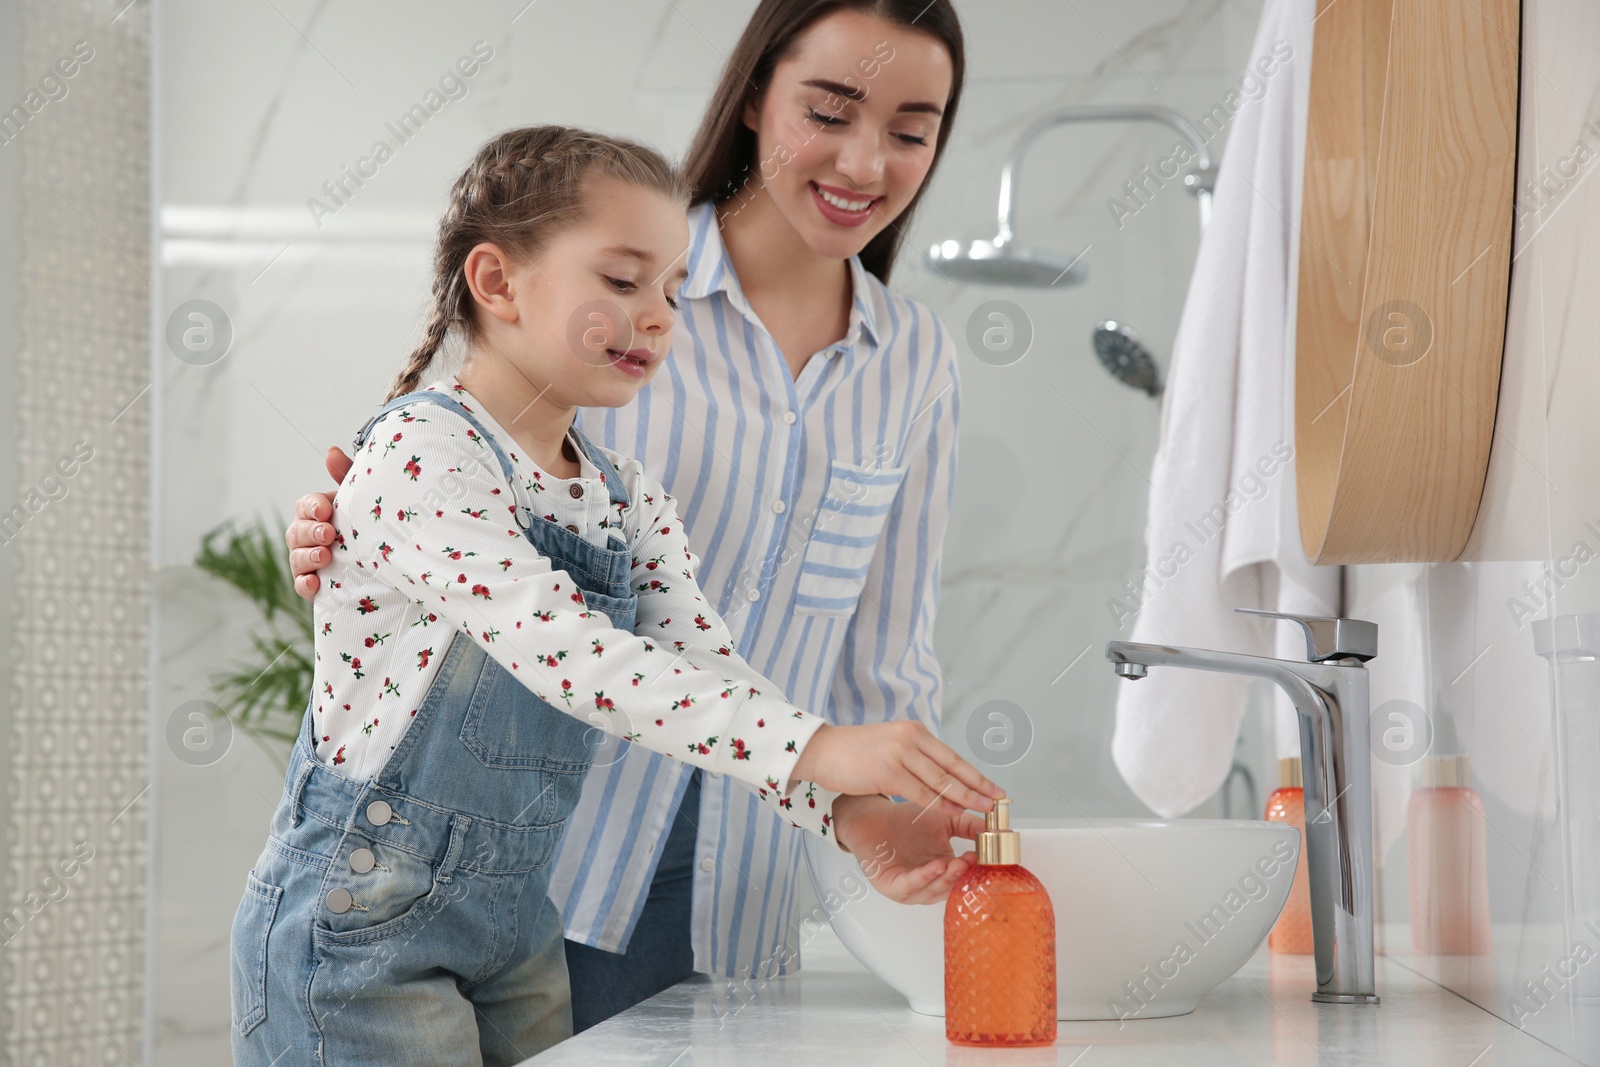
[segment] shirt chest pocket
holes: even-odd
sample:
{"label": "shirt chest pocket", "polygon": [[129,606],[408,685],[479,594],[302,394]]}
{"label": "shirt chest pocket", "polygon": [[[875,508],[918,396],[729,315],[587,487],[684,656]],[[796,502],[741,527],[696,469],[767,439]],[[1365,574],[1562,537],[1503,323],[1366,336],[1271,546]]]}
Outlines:
{"label": "shirt chest pocket", "polygon": [[827,489],[817,513],[801,565],[795,607],[796,614],[847,617],[855,612],[860,594],[897,493],[904,478],[905,468],[866,467],[833,461]]}

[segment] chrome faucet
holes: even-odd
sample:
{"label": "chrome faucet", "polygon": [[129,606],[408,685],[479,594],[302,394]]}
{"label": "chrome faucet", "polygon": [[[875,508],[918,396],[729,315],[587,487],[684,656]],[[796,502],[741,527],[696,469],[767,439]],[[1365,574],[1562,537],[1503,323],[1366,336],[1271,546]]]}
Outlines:
{"label": "chrome faucet", "polygon": [[1311,999],[1325,1003],[1376,1004],[1373,922],[1372,839],[1369,733],[1369,675],[1363,664],[1377,654],[1377,625],[1369,621],[1299,615],[1240,608],[1239,612],[1294,621],[1305,630],[1307,663],[1209,650],[1117,641],[1107,642],[1106,654],[1120,678],[1143,679],[1151,666],[1170,666],[1260,677],[1274,682],[1288,694],[1298,714],[1303,766],[1305,831],[1317,988]]}

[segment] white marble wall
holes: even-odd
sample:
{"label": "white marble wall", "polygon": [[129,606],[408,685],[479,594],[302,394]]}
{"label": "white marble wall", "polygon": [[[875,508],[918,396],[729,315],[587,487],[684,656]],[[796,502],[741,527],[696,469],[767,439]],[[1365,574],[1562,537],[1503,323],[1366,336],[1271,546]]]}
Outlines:
{"label": "white marble wall", "polygon": [[[483,137],[508,125],[561,120],[644,138],[681,153],[753,0],[411,4],[285,2],[247,6],[164,0],[156,34],[164,313],[189,299],[210,299],[227,312],[235,337],[227,357],[203,368],[162,356],[159,389],[169,417],[159,428],[159,714],[207,694],[210,675],[244,649],[249,613],[189,567],[203,532],[226,519],[286,512],[297,494],[325,483],[320,454],[356,431],[416,335],[426,285],[429,231],[449,179]],[[1141,533],[1160,408],[1102,371],[1088,342],[1100,318],[1127,320],[1166,361],[1199,237],[1195,202],[1171,187],[1119,230],[1105,204],[1136,169],[1170,153],[1174,137],[1160,126],[1080,126],[1057,131],[1035,149],[1024,178],[1022,237],[1035,244],[1087,253],[1088,284],[1057,293],[951,286],[907,254],[893,284],[936,308],[959,334],[978,303],[1000,295],[1016,301],[1033,321],[1035,344],[1023,361],[1002,369],[963,354],[965,403],[957,519],[947,540],[938,642],[948,683],[947,730],[964,750],[967,717],[988,699],[1009,699],[1027,711],[1035,740],[1020,762],[993,770],[1032,815],[1127,814],[1140,810],[1109,761],[1113,680],[1097,649],[1116,629],[1106,603],[1144,564]],[[1261,0],[1079,0],[957,0],[969,39],[969,85],[951,147],[909,237],[912,253],[936,240],[992,236],[1000,162],[1019,130],[1050,107],[1090,103],[1159,103],[1196,119],[1235,85],[1254,31]],[[282,783],[275,764],[244,738],[217,763],[196,767],[162,751],[154,1003],[155,1061],[177,1067],[226,1061],[228,924]],[[479,39],[495,49],[483,71],[319,230],[304,204]],[[1271,759],[1265,743],[1253,743],[1258,765]]]}

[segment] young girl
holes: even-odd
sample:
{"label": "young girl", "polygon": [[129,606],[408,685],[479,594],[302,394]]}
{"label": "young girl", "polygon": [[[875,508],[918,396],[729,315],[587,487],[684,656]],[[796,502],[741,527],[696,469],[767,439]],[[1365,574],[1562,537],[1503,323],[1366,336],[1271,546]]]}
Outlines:
{"label": "young girl", "polygon": [[[317,674],[283,796],[232,927],[236,1063],[511,1064],[568,1036],[571,1026],[560,916],[547,897],[548,867],[602,731],[738,780],[793,823],[860,849],[886,843],[849,840],[853,795],[901,794],[920,807],[987,809],[1001,791],[921,726],[905,722],[840,728],[793,706],[736,654],[724,623],[704,602],[673,500],[632,461],[595,446],[572,424],[576,407],[624,405],[655,372],[669,347],[687,234],[683,180],[652,150],[565,127],[511,130],[486,144],[454,185],[439,235],[432,319],[383,410],[363,428],[336,505],[334,555],[315,603]],[[414,391],[436,351],[458,326],[469,344],[461,374]]]}
{"label": "young girl", "polygon": [[[683,165],[693,185],[689,247],[672,358],[633,404],[580,412],[579,426],[598,443],[641,459],[677,500],[698,557],[697,586],[730,627],[742,657],[798,705],[842,724],[914,720],[938,730],[946,690],[935,646],[942,540],[954,512],[958,425],[963,399],[956,336],[931,308],[889,286],[919,205],[952,140],[966,69],[962,27],[950,0],[759,0],[728,58]],[[698,971],[740,980],[790,973],[799,965],[804,886],[801,836],[757,797],[640,746],[625,746],[593,768],[552,865],[550,896],[563,911],[576,1030],[599,1022]],[[924,844],[870,870],[875,888],[902,901],[941,904],[967,867],[949,848],[959,816],[917,820]],[[300,594],[310,599],[332,554],[332,496],[313,492],[300,499],[288,539]],[[351,460],[330,447],[327,469],[339,483]]]}

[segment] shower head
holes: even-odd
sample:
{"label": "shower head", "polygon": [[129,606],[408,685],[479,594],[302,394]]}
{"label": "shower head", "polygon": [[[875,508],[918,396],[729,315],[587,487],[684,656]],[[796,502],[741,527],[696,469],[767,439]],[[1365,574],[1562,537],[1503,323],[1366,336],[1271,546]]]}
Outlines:
{"label": "shower head", "polygon": [[1164,388],[1159,367],[1137,335],[1125,325],[1111,319],[1098,324],[1093,334],[1093,345],[1102,364],[1123,383],[1146,392],[1151,397],[1159,396]]}
{"label": "shower head", "polygon": [[1041,117],[1026,129],[1013,148],[1002,170],[998,207],[998,231],[993,239],[971,241],[964,250],[956,240],[946,240],[929,248],[925,260],[942,277],[953,281],[1002,286],[1039,288],[1066,287],[1083,283],[1088,278],[1088,267],[1079,262],[1088,249],[1074,257],[1017,243],[1014,239],[1017,215],[1019,182],[1023,161],[1032,144],[1046,131],[1065,124],[1083,122],[1147,121],[1164,124],[1178,131],[1191,143],[1196,168],[1184,176],[1184,184],[1198,198],[1202,231],[1208,218],[1214,173],[1207,142],[1198,129],[1178,112],[1162,107],[1115,105],[1064,108]]}
{"label": "shower head", "polygon": [[964,248],[956,240],[947,240],[930,248],[927,254],[928,262],[941,276],[953,281],[1002,286],[1036,288],[1065,287],[1084,283],[1088,274],[1087,265],[1081,263],[1081,255],[1069,258],[1061,254],[997,238],[973,240]]}

